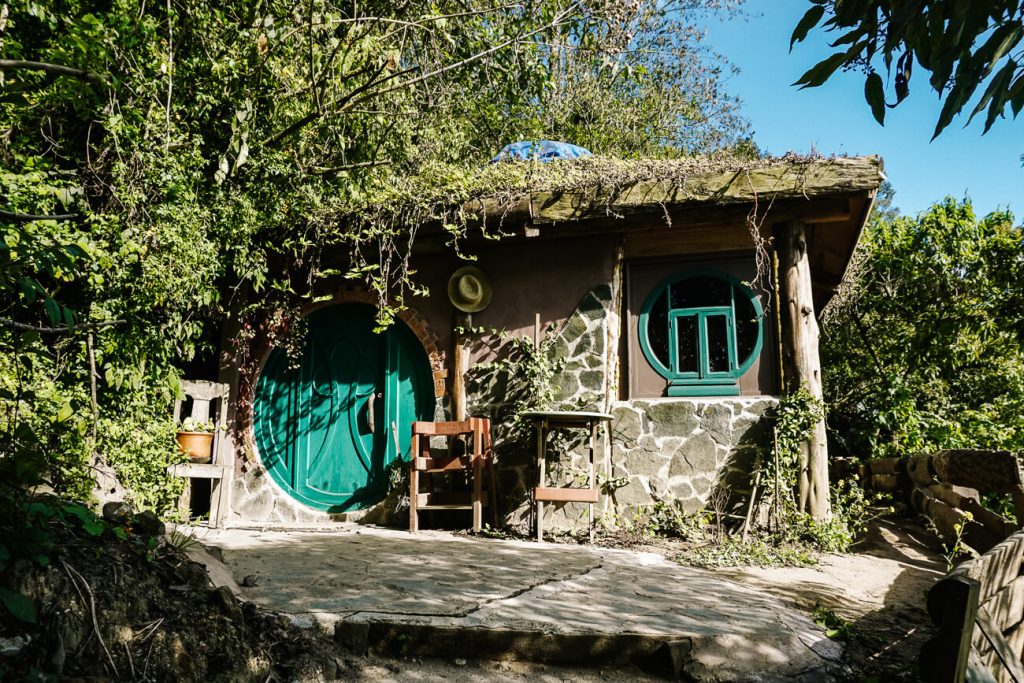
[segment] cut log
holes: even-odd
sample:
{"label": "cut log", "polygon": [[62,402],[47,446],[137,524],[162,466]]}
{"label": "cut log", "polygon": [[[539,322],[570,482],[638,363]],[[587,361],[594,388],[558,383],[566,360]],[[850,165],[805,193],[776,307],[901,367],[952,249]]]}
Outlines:
{"label": "cut log", "polygon": [[960,525],[962,529],[960,533],[963,543],[973,550],[979,553],[985,552],[997,545],[1004,537],[991,531],[975,520],[969,517],[967,513],[939,499],[928,489],[915,486],[911,496],[913,507],[920,513],[930,518],[942,536],[949,541],[957,536],[956,526]]}
{"label": "cut log", "polygon": [[901,459],[897,458],[887,458],[883,459],[871,460],[867,463],[872,474],[897,474],[903,471]]}
{"label": "cut log", "polygon": [[874,474],[871,479],[871,488],[876,491],[890,493],[898,491],[900,487],[900,477],[896,474]]}
{"label": "cut log", "polygon": [[934,471],[931,465],[931,456],[925,455],[911,457],[907,460],[906,467],[906,472],[914,483],[920,486],[926,487],[934,483]]}
{"label": "cut log", "polygon": [[[999,540],[1005,539],[1017,530],[1016,526],[1001,516],[984,507],[974,498],[962,495],[948,484],[933,484],[927,488],[935,497],[949,505],[970,513],[974,520],[986,528]],[[985,552],[990,548],[976,548],[980,552]]]}
{"label": "cut log", "polygon": [[[779,265],[783,337],[782,341],[784,372],[788,391],[794,392],[803,387],[818,400],[822,400],[821,369],[819,350],[819,329],[814,308],[806,229],[803,223],[792,222],[780,225],[775,234]],[[824,416],[815,425],[809,439],[802,444],[799,459],[799,503],[801,509],[819,520],[831,517],[828,474],[828,456]]]}
{"label": "cut log", "polygon": [[931,455],[931,465],[939,480],[944,483],[974,488],[985,493],[1010,493],[1019,489],[1023,482],[1017,458],[1008,451],[965,449],[939,451]]}

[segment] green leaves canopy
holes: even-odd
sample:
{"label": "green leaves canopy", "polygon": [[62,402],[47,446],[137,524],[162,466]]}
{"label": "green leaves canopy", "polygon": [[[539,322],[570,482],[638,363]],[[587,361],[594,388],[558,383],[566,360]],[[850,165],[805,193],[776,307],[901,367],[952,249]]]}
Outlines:
{"label": "green leaves canopy", "polygon": [[[1019,0],[972,2],[957,0],[810,0],[812,5],[794,29],[790,45],[803,41],[816,26],[836,36],[830,46],[839,50],[807,71],[795,84],[805,88],[823,85],[838,69],[857,69],[865,71],[865,97],[878,123],[884,123],[885,106],[895,107],[909,95],[914,64],[929,73],[929,86],[945,100],[933,133],[937,137],[960,112],[970,111],[970,119],[987,110],[984,127],[985,132],[1010,109],[1015,118],[1024,106],[1024,7]],[[895,99],[890,105],[885,103],[883,81],[879,72],[881,68],[892,82]]]}
{"label": "green leaves canopy", "polygon": [[[211,375],[223,317],[244,315],[249,301],[264,313],[312,300],[326,279],[346,276],[366,282],[387,310],[419,291],[406,262],[416,227],[398,219],[378,220],[376,209],[408,185],[407,179],[449,181],[458,165],[478,166],[509,140],[540,138],[567,139],[604,153],[678,155],[730,145],[745,131],[720,87],[722,64],[703,48],[691,22],[696,13],[733,7],[733,0],[677,0],[655,4],[618,0],[586,3],[569,0],[368,2],[249,0],[226,3],[186,0],[146,3],[124,0],[12,0],[0,24],[0,311],[0,461],[22,453],[29,432],[51,459],[52,483],[81,492],[83,465],[97,452],[106,454],[142,493],[156,507],[172,501],[174,492],[158,481],[174,450],[169,441],[169,402],[183,367]],[[86,331],[72,326],[124,320],[123,325],[94,329],[101,418],[92,419]],[[25,331],[42,325],[66,334]]]}
{"label": "green leaves canopy", "polygon": [[830,435],[848,452],[861,456],[897,457],[938,448],[968,447],[1018,449],[1024,446],[1024,429],[1019,418],[1024,412],[1024,295],[1019,284],[1024,276],[1024,232],[1009,213],[999,211],[983,218],[976,217],[969,203],[948,198],[915,219],[882,212],[870,224],[864,236],[854,289],[838,297],[827,315],[822,346],[825,398],[829,408]]}

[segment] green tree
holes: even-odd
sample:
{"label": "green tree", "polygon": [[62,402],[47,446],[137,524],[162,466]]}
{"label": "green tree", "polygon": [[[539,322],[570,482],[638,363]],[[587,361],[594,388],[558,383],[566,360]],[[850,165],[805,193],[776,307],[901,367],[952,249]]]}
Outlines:
{"label": "green tree", "polygon": [[[510,140],[539,137],[570,138],[603,153],[673,155],[731,145],[746,132],[720,85],[721,64],[703,48],[692,20],[697,13],[732,9],[734,0],[679,0],[657,4],[618,0],[590,3],[568,0],[371,2],[247,0],[225,3],[190,0],[142,3],[125,0],[14,0],[0,5],[0,467],[18,471],[28,449],[44,455],[54,484],[79,493],[89,485],[84,467],[105,455],[154,507],[174,500],[163,473],[169,406],[182,365],[195,357],[214,357],[217,325],[247,297],[262,307],[263,318],[315,298],[324,279],[347,276],[365,281],[392,309],[419,290],[406,263],[414,236],[406,221],[374,219],[393,197],[417,183],[454,183]],[[99,377],[93,392],[93,360]]]}
{"label": "green tree", "polygon": [[863,238],[855,286],[839,298],[828,314],[822,351],[830,434],[843,451],[862,456],[897,456],[943,447],[1021,448],[1024,444],[1020,415],[1024,412],[1024,294],[1020,286],[1024,272],[1024,230],[1014,225],[1013,215],[1002,211],[978,219],[969,202],[947,198],[917,218],[884,215],[870,224]]}
{"label": "green tree", "polygon": [[[838,50],[807,71],[796,83],[804,87],[822,86],[838,69],[858,69],[865,72],[865,98],[878,122],[883,124],[886,107],[895,107],[908,96],[914,67],[928,72],[928,84],[944,101],[933,135],[938,136],[960,112],[969,111],[971,118],[987,110],[984,127],[985,132],[1010,109],[1015,118],[1024,106],[1024,5],[1018,0],[967,1],[963,0],[810,0],[811,6],[795,28],[790,45],[803,40],[815,26],[835,36],[831,46]],[[895,97],[891,103],[886,101],[887,80]]]}

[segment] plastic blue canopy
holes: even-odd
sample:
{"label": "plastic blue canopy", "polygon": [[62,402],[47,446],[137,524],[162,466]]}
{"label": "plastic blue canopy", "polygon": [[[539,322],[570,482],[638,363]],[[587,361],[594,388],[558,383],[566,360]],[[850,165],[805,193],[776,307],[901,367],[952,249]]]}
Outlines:
{"label": "plastic blue canopy", "polygon": [[547,162],[558,159],[572,159],[592,155],[590,151],[579,146],[564,142],[545,140],[539,141],[518,141],[505,146],[496,156],[491,159],[491,163],[509,160],[536,160],[542,162]]}

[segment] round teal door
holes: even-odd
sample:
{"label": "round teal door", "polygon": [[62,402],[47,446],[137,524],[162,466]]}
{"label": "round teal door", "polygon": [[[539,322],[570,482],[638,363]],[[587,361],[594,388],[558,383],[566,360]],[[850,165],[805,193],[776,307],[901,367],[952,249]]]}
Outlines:
{"label": "round teal door", "polygon": [[426,353],[409,328],[399,321],[382,333],[374,333],[374,308],[363,305],[339,305],[317,310],[308,316],[308,336],[300,362],[290,362],[282,350],[273,350],[258,379],[253,411],[255,440],[262,460],[271,477],[294,498],[311,507],[330,512],[362,509],[381,501],[387,492],[386,467],[395,459],[409,453],[411,421],[433,419],[433,382]]}

